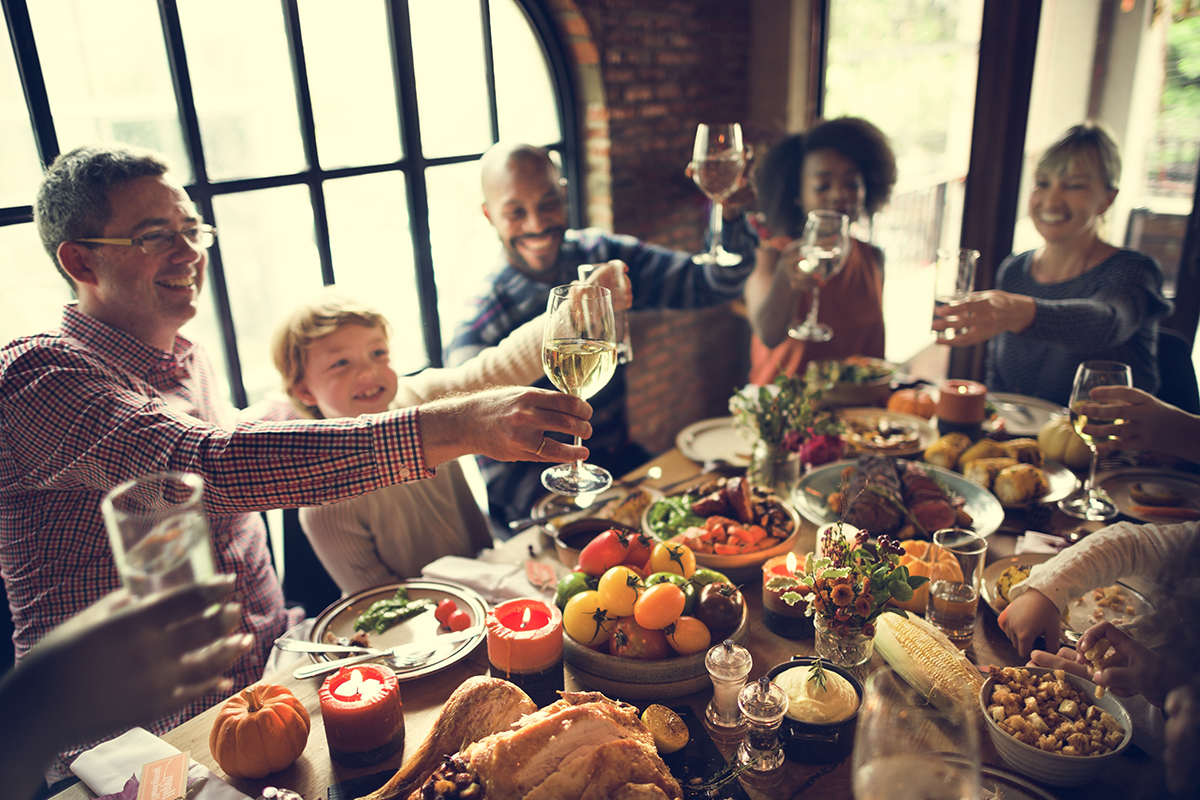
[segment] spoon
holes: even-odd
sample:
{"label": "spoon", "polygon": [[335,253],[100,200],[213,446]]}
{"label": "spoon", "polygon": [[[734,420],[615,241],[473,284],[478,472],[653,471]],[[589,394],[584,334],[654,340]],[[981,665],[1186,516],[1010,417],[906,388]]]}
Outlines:
{"label": "spoon", "polygon": [[[508,525],[511,530],[517,531],[539,523],[584,509],[590,508],[595,502],[598,496],[594,493],[578,495],[574,500],[574,504],[545,514],[510,521]],[[614,482],[611,488],[633,488],[647,480],[657,480],[663,475],[661,466],[656,465],[649,468],[645,474],[629,480]]]}

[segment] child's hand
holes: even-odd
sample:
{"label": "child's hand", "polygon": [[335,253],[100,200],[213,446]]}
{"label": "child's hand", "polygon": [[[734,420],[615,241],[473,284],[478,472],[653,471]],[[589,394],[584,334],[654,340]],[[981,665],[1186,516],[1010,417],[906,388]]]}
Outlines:
{"label": "child's hand", "polygon": [[1035,589],[1029,588],[1010,603],[1002,612],[999,618],[1000,627],[1006,634],[1020,656],[1025,657],[1031,653],[1035,641],[1039,636],[1044,637],[1047,647],[1054,647],[1059,644],[1061,635],[1061,619],[1059,609],[1042,593]]}
{"label": "child's hand", "polygon": [[1102,639],[1106,639],[1112,648],[1102,669],[1090,677],[1092,681],[1122,697],[1129,697],[1138,694],[1144,695],[1149,702],[1160,707],[1165,699],[1166,689],[1160,679],[1161,663],[1156,655],[1109,621],[1105,621],[1091,627],[1084,633],[1076,644],[1077,662],[1085,666],[1090,665],[1085,655]]}
{"label": "child's hand", "polygon": [[1063,647],[1055,654],[1040,650],[1033,650],[1026,666],[1054,669],[1061,669],[1090,681],[1093,677],[1085,665],[1079,664],[1076,660],[1077,653],[1073,648]]}

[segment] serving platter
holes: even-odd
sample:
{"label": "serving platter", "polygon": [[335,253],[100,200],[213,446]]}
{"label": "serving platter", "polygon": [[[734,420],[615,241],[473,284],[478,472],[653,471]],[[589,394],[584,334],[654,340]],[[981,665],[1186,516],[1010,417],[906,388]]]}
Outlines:
{"label": "serving platter", "polygon": [[1079,480],[1075,473],[1059,462],[1046,459],[1040,468],[1045,476],[1049,485],[1049,491],[1044,495],[1030,502],[1021,504],[1009,504],[1001,503],[1003,508],[1007,510],[1025,509],[1041,504],[1055,502],[1070,496],[1079,487]]}
{"label": "serving platter", "polygon": [[745,439],[736,428],[733,417],[722,417],[698,421],[686,427],[677,434],[676,446],[686,457],[698,463],[709,461],[722,460],[738,466],[748,466],[751,458],[752,444]]}
{"label": "serving platter", "polygon": [[[924,418],[916,415],[875,408],[848,408],[837,410],[836,415],[846,423],[847,432],[843,435],[847,442],[848,453],[868,452],[884,455],[906,456],[921,453],[938,438],[938,431]],[[871,442],[859,433],[863,430],[878,430],[882,424],[909,432],[911,437],[892,446]]]}
{"label": "serving platter", "polygon": [[1134,501],[1130,493],[1133,483],[1146,483],[1175,491],[1184,497],[1183,503],[1174,507],[1194,510],[1200,516],[1200,476],[1173,470],[1145,468],[1133,468],[1114,471],[1099,476],[1097,481],[1101,489],[1107,493],[1122,514],[1137,520],[1150,523],[1178,523],[1186,520],[1178,516],[1166,514],[1162,515],[1145,513],[1147,507]]}
{"label": "serving platter", "polygon": [[[838,515],[829,508],[827,498],[840,487],[842,470],[856,464],[856,460],[843,460],[815,468],[800,479],[792,493],[792,503],[800,514],[818,527],[838,520]],[[931,464],[922,464],[924,468],[953,495],[961,496],[964,500],[964,508],[973,520],[973,529],[982,536],[986,537],[998,530],[1004,519],[1004,509],[994,495],[982,487],[958,474]]]}
{"label": "serving platter", "polygon": [[[1082,596],[1068,601],[1062,636],[1073,645],[1087,628],[1105,619],[1120,627],[1129,627],[1153,609],[1153,604],[1141,593],[1125,583],[1119,581],[1106,589],[1118,593],[1124,602],[1120,610],[1099,606],[1099,600],[1091,590]],[[1008,605],[1000,595],[997,586],[1000,576],[1010,566],[1036,566],[1044,563],[1055,555],[1050,553],[1024,553],[999,559],[985,567],[980,585],[980,595],[988,606],[998,614]]]}
{"label": "serving platter", "polygon": [[[573,508],[579,509],[560,515],[541,524],[553,538],[559,530],[569,523],[587,518],[606,518],[605,507],[616,501],[621,501],[635,491],[644,492],[652,503],[664,496],[662,492],[655,488],[647,486],[630,487],[615,485],[602,492],[592,495],[581,495],[577,497],[570,497],[554,494],[546,495],[534,505],[531,516],[539,517]],[[637,527],[636,519],[622,523],[629,527]]]}
{"label": "serving platter", "polygon": [[[409,580],[367,589],[333,603],[316,617],[309,639],[313,642],[326,642],[326,635],[349,638],[355,634],[354,621],[375,602],[392,597],[400,586],[407,587],[409,599],[430,599],[434,604],[449,598],[470,617],[470,625],[481,625],[486,618],[488,607],[482,596],[468,587],[446,581]],[[439,632],[444,632],[430,608],[391,627],[381,633],[369,631],[370,647],[386,648],[418,641],[428,641],[434,647]],[[467,640],[442,646],[428,662],[416,668],[397,670],[397,678],[401,681],[411,680],[437,672],[466,658],[486,636],[481,632]],[[312,653],[310,657],[315,663],[340,658],[345,654]]]}
{"label": "serving platter", "polygon": [[995,409],[997,417],[1004,421],[1004,431],[1013,436],[1036,436],[1043,426],[1052,419],[1065,418],[1069,416],[1069,409],[1036,397],[1007,393],[989,392],[987,399]]}

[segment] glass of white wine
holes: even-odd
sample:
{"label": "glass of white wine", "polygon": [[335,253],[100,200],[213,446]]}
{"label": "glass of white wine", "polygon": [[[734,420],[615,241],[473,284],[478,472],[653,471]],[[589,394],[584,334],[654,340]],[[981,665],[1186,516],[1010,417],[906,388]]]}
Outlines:
{"label": "glass of white wine", "polygon": [[737,266],[743,260],[741,255],[724,250],[721,244],[723,219],[722,203],[736,191],[745,163],[745,153],[740,125],[736,123],[728,124],[701,124],[697,128],[691,164],[693,181],[712,200],[711,237],[710,252],[693,256],[693,261],[700,264],[715,264],[725,267]]}
{"label": "glass of white wine", "polygon": [[851,244],[849,237],[849,216],[830,210],[813,210],[808,213],[803,237],[799,246],[799,258],[796,267],[814,281],[811,305],[806,319],[800,325],[789,328],[788,335],[800,341],[823,342],[831,340],[834,334],[829,326],[818,322],[820,289],[841,271],[848,256]]}
{"label": "glass of white wine", "polygon": [[[604,287],[575,284],[551,289],[543,338],[543,365],[546,375],[559,390],[587,400],[609,382],[617,364],[614,316],[610,291]],[[612,475],[605,469],[579,461],[553,466],[542,473],[542,483],[548,489],[561,495],[574,496],[605,491],[612,483]],[[576,436],[575,445],[581,444],[581,439]]]}
{"label": "glass of white wine", "polygon": [[1090,396],[1091,389],[1103,386],[1132,386],[1131,368],[1127,365],[1116,361],[1094,360],[1081,363],[1077,369],[1070,399],[1071,419],[1074,429],[1093,451],[1087,480],[1079,493],[1059,501],[1058,506],[1065,513],[1075,518],[1102,521],[1114,518],[1119,510],[1109,497],[1097,486],[1095,481],[1098,458],[1096,439],[1082,430],[1086,424],[1103,425],[1121,424],[1123,420],[1110,418],[1090,418],[1077,412],[1082,404],[1098,405]]}

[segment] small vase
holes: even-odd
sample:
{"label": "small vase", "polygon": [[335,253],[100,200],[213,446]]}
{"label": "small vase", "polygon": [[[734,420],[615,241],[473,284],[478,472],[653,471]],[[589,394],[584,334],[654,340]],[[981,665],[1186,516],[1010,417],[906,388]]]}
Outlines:
{"label": "small vase", "polygon": [[752,484],[772,492],[787,491],[791,483],[798,479],[796,454],[783,448],[780,444],[772,443],[759,439],[754,445],[747,476]]}
{"label": "small vase", "polygon": [[861,679],[865,679],[873,650],[873,636],[865,635],[860,628],[849,629],[844,635],[838,633],[821,615],[816,615],[814,619],[815,641],[815,651],[818,656],[829,660],[836,665],[846,668]]}

